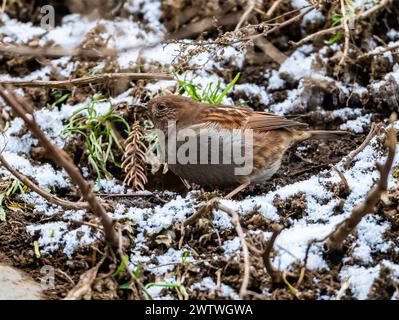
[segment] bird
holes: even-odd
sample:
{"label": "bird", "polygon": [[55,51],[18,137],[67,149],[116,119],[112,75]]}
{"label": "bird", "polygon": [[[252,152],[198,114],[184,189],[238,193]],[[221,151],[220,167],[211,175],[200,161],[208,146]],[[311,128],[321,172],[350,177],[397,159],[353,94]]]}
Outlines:
{"label": "bird", "polygon": [[[235,188],[224,197],[228,199],[232,198],[242,190],[251,184],[262,183],[270,179],[280,168],[283,156],[287,149],[295,144],[308,139],[339,139],[347,131],[306,130],[308,125],[273,113],[254,111],[247,107],[239,107],[231,105],[214,105],[200,102],[184,96],[169,94],[151,99],[145,105],[149,113],[162,145],[162,149],[166,155],[164,159],[171,171],[184,180],[203,186],[222,188],[229,187]],[[247,146],[249,150],[241,159],[241,163],[228,161],[234,148],[242,153]],[[187,132],[186,140],[176,142],[180,132]],[[183,159],[172,159],[169,154],[174,154]],[[191,138],[196,138],[192,144],[186,145]],[[250,163],[249,170],[245,170],[245,164]],[[186,156],[191,146],[192,154]],[[183,151],[179,153],[179,148],[185,147]],[[249,137],[248,141],[242,137]],[[242,169],[238,175],[238,169]]]}

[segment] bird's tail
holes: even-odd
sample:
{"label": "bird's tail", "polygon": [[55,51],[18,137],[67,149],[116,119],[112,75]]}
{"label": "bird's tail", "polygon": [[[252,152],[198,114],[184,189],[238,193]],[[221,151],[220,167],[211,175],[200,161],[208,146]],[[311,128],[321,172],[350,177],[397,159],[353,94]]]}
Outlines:
{"label": "bird's tail", "polygon": [[345,131],[337,131],[317,130],[311,130],[309,131],[302,131],[300,135],[298,135],[297,141],[301,141],[311,139],[321,139],[332,140],[339,139],[344,136],[346,135],[350,135],[352,133]]}

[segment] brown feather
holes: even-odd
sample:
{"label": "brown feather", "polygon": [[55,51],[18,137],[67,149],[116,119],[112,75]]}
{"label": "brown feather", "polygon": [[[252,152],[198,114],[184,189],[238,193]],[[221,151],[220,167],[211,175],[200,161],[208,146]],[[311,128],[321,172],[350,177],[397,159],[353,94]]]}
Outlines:
{"label": "brown feather", "polygon": [[308,125],[303,123],[287,119],[285,117],[265,112],[255,112],[247,108],[242,108],[231,106],[220,106],[218,107],[207,105],[199,112],[199,116],[195,124],[203,123],[207,123],[207,125],[219,125],[229,129],[238,129],[240,128],[251,129],[262,132],[286,128],[301,128],[308,127]]}

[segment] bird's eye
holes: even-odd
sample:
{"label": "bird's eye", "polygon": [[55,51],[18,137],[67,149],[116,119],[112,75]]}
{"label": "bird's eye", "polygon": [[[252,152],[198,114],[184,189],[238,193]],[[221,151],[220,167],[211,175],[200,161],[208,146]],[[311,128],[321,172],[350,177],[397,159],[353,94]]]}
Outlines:
{"label": "bird's eye", "polygon": [[160,111],[162,111],[166,109],[167,107],[165,104],[161,103],[157,105],[157,109]]}

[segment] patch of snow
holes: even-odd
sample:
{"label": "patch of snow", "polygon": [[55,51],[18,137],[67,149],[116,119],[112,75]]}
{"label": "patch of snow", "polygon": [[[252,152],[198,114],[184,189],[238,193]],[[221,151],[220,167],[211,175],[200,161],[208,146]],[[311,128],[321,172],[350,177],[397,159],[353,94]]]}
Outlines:
{"label": "patch of snow", "polygon": [[262,105],[268,105],[270,102],[270,98],[268,94],[266,93],[265,89],[257,85],[253,84],[245,83],[247,84],[238,84],[234,86],[232,91],[235,93],[243,92],[245,95],[251,99],[257,97]]}
{"label": "patch of snow", "polygon": [[[319,21],[324,19],[324,15],[317,9],[314,9],[303,17],[302,25],[304,25],[308,22],[312,22],[311,23]],[[304,0],[291,0],[291,3],[294,8],[299,9],[303,9],[300,11],[308,10],[304,8],[309,6],[308,2]]]}
{"label": "patch of snow", "polygon": [[360,266],[344,266],[339,274],[339,276],[342,282],[346,281],[349,277],[351,279],[350,283],[350,287],[353,294],[358,300],[366,300],[374,280],[378,277],[380,270],[380,265],[374,266],[376,267],[367,268]]}
{"label": "patch of snow", "polygon": [[314,49],[312,45],[303,45],[293,52],[290,57],[285,60],[280,67],[279,73],[286,73],[290,75],[293,79],[298,80],[302,79],[304,77],[309,77],[314,75],[315,71],[313,67],[315,59],[315,54],[310,54]]}
{"label": "patch of snow", "polygon": [[331,115],[333,119],[337,119],[338,118],[342,120],[346,120],[350,117],[357,116],[361,116],[362,114],[362,109],[360,108],[353,108],[347,107],[345,108],[337,109],[331,112]]}
{"label": "patch of snow", "polygon": [[[201,282],[193,284],[190,288],[190,290],[208,291],[212,294],[215,294],[217,288],[216,284],[213,279],[209,277],[206,277],[201,280]],[[225,297],[229,297],[234,300],[238,300],[240,299],[238,294],[231,287],[226,285],[222,283],[220,288],[221,292],[221,296]]]}
{"label": "patch of snow", "polygon": [[14,19],[10,19],[7,14],[3,14],[2,21],[5,25],[0,26],[0,34],[5,35],[5,36],[2,40],[3,43],[24,44],[31,40],[44,34],[46,30],[40,27],[33,26],[31,22],[22,23]]}
{"label": "patch of snow", "polygon": [[227,240],[223,242],[222,248],[224,251],[225,255],[229,256],[229,255],[240,250],[241,244],[239,237],[235,237],[235,238],[231,240]]}
{"label": "patch of snow", "polygon": [[391,40],[399,40],[399,31],[394,29],[390,29],[387,33],[387,35],[390,39]]}
{"label": "patch of snow", "polygon": [[340,130],[348,130],[357,133],[363,133],[364,131],[364,126],[365,126],[371,123],[371,114],[366,114],[362,116],[358,116],[355,120],[349,120],[345,123],[340,125]]}

